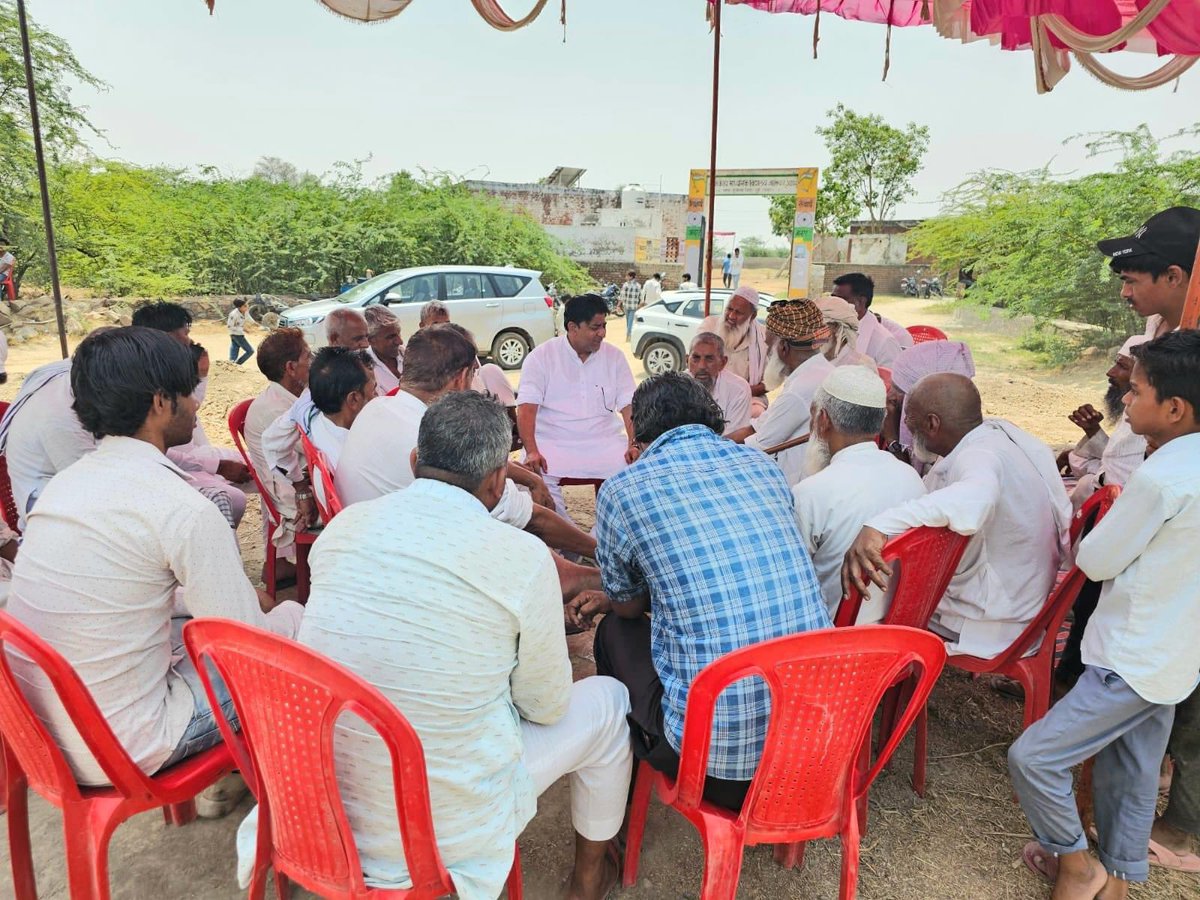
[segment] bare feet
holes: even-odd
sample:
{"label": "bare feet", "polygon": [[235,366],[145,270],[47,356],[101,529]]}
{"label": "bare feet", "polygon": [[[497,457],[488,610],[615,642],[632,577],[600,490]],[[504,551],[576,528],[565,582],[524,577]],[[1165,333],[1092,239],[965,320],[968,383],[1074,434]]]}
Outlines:
{"label": "bare feet", "polygon": [[[1050,900],[1096,900],[1108,886],[1109,876],[1101,864],[1086,850],[1082,850],[1060,856],[1058,874]],[[1117,900],[1121,895],[1113,894],[1110,900]]]}
{"label": "bare feet", "polygon": [[611,841],[589,841],[576,834],[576,854],[575,865],[565,895],[565,900],[604,900],[616,885],[619,879],[619,862],[615,844]]}

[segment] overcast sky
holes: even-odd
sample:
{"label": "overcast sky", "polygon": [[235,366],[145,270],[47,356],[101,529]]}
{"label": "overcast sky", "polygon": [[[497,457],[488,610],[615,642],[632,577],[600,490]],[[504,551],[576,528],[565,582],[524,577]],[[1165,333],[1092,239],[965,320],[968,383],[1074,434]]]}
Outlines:
{"label": "overcast sky", "polygon": [[[599,188],[631,183],[683,193],[688,169],[708,164],[712,43],[701,0],[569,0],[566,44],[553,0],[539,21],[511,35],[487,27],[466,0],[416,0],[396,19],[369,27],[338,18],[311,0],[219,0],[212,18],[200,0],[26,0],[32,17],[69,41],[84,66],[109,84],[107,92],[76,91],[109,142],[95,144],[98,154],[143,164],[214,165],[231,174],[248,173],[261,155],[279,156],[306,170],[324,173],[335,160],[370,158],[368,174],[425,169],[503,181],[534,181],[561,164],[587,168],[581,185]],[[1200,71],[1185,75],[1179,88],[1127,94],[1102,85],[1077,66],[1049,95],[1037,96],[1029,52],[1003,52],[981,41],[967,46],[940,38],[928,27],[894,30],[889,80],[881,83],[885,30],[822,16],[820,59],[811,59],[812,19],[729,6],[725,12],[718,164],[723,167],[823,165],[827,157],[814,128],[838,101],[861,113],[879,113],[896,126],[912,121],[930,126],[931,144],[915,197],[899,213],[916,218],[936,212],[940,194],[980,168],[1030,169],[1052,160],[1061,173],[1106,167],[1106,160],[1088,160],[1081,143],[1062,146],[1074,134],[1147,125],[1161,137],[1200,119]],[[766,232],[765,201],[749,197],[719,203],[716,228],[745,234]],[[1146,56],[1119,53],[1112,64],[1126,73],[1145,73],[1155,62]],[[513,15],[522,15],[533,0],[503,0]]]}

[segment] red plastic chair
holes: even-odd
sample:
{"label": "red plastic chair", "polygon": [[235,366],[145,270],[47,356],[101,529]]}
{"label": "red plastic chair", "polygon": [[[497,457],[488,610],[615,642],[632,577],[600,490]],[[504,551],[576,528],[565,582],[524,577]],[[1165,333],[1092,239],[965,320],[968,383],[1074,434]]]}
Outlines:
{"label": "red plastic chair", "polygon": [[385,396],[389,397],[394,396],[399,392],[400,388],[398,385],[397,387],[390,390],[386,392]]}
{"label": "red plastic chair", "polygon": [[[236,404],[228,413],[228,426],[234,442],[251,474],[259,493],[263,513],[267,523],[266,544],[264,548],[267,575],[265,589],[273,598],[277,594],[276,571],[277,555],[274,551],[273,536],[282,520],[246,449],[245,438],[245,423],[248,411],[253,399],[247,399]],[[297,585],[297,600],[302,603],[306,602],[309,591],[308,551],[318,536],[309,531],[302,531],[295,534]]]}
{"label": "red plastic chair", "polygon": [[337,493],[333,473],[326,455],[315,446],[299,426],[297,427],[308,464],[310,480],[320,516],[324,524],[328,525],[336,515],[342,511],[344,505]]}
{"label": "red plastic chair", "polygon": [[892,373],[890,368],[879,366],[877,369],[878,375],[885,385],[885,389],[890,390],[892,385]]}
{"label": "red plastic chair", "polygon": [[[822,630],[778,639],[742,648],[711,663],[695,678],[688,693],[678,775],[674,781],[643,762],[639,766],[630,816],[623,882],[628,887],[635,883],[652,787],[663,801],[681,813],[698,829],[706,851],[701,900],[732,900],[736,894],[744,845],[777,844],[776,859],[789,867],[802,863],[804,841],[840,835],[842,846],[841,900],[850,900],[856,893],[859,847],[859,810],[869,787],[889,759],[924,704],[947,656],[942,640],[927,632],[888,626],[866,626],[852,630]],[[755,675],[764,678],[771,692],[771,716],[762,757],[740,812],[732,812],[702,800],[715,702],[723,689],[736,680]],[[909,704],[872,768],[865,763],[873,715],[887,689],[914,671],[915,686]]]}
{"label": "red plastic chair", "polygon": [[[944,528],[920,527],[890,539],[883,548],[882,556],[893,568],[893,596],[882,624],[910,627],[924,630],[946,590],[970,539]],[[916,745],[914,755],[913,788],[920,797],[925,795],[928,721],[923,706],[916,724]],[[903,688],[897,688],[887,697],[881,722],[880,743],[885,742],[894,731]],[[863,599],[858,591],[852,588],[849,596],[843,599],[835,619],[835,627],[854,625]]]}
{"label": "red plastic chair", "polygon": [[[289,879],[329,900],[358,900],[390,898],[417,900],[447,896],[456,890],[436,847],[422,744],[411,724],[374,686],[318,653],[273,634],[228,620],[194,620],[184,627],[184,641],[211,698],[208,665],[212,664],[225,682],[239,716],[240,734],[218,713],[218,723],[259,803],[256,857],[249,893],[250,900],[263,899],[268,869],[274,868],[278,895],[286,898]],[[406,889],[378,889],[365,886],[357,846],[343,806],[335,772],[334,727],[341,714],[354,713],[376,731],[391,755],[401,845],[414,887]],[[521,900],[522,884],[518,851],[508,881],[508,897]]]}
{"label": "red plastic chair", "polygon": [[1084,502],[1079,510],[1074,514],[1070,526],[1070,543],[1073,548],[1081,536],[1095,526],[1109,510],[1120,495],[1122,488],[1118,485],[1107,485],[1098,489]]}
{"label": "red plastic chair", "polygon": [[16,290],[15,283],[12,277],[12,270],[10,269],[0,281],[0,298],[6,299],[11,303],[15,301],[16,297]]}
{"label": "red plastic chair", "polygon": [[[14,531],[20,533],[18,512],[7,467],[7,457],[0,454],[0,511],[6,524]],[[0,420],[6,414],[10,405],[8,402],[0,402]]]}
{"label": "red plastic chair", "polygon": [[948,340],[947,335],[942,331],[936,327],[924,325],[915,325],[913,326],[908,326],[907,330],[912,337],[915,344],[938,340]]}
{"label": "red plastic chair", "polygon": [[[118,741],[78,675],[60,654],[8,614],[0,612],[0,727],[6,766],[4,789],[8,810],[8,828],[15,900],[37,900],[28,818],[28,786],[62,811],[69,890],[72,900],[109,900],[107,845],[117,825],[136,814],[162,806],[167,824],[184,824],[195,817],[194,796],[234,769],[230,750],[223,745],[205,751],[153,776],[144,775]],[[7,653],[19,652],[36,664],[49,680],[83,740],[112,783],[113,787],[82,787],[77,784],[66,759],[30,705],[11,671]]]}

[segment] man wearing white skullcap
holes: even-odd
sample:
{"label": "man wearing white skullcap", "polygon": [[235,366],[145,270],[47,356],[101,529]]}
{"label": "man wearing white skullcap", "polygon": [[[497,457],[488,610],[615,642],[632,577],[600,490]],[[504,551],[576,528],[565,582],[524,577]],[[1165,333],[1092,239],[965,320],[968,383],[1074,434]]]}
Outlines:
{"label": "man wearing white skullcap", "polygon": [[[1059,469],[1080,478],[1070,496],[1075,510],[1101,486],[1115,484],[1123,487],[1132,473],[1145,459],[1147,441],[1140,435],[1134,434],[1125,418],[1122,398],[1127,393],[1134,362],[1131,349],[1149,340],[1145,335],[1135,335],[1127,340],[1117,353],[1113,366],[1106,372],[1109,386],[1104,399],[1104,412],[1097,411],[1091,404],[1084,404],[1067,417],[1083,431],[1084,435],[1073,449],[1059,456]],[[1106,434],[1102,426],[1105,416],[1116,423],[1111,435]]]}
{"label": "man wearing white skullcap", "polygon": [[[872,516],[926,494],[924,484],[915,470],[875,444],[884,419],[886,403],[885,386],[877,374],[864,366],[843,366],[829,374],[813,396],[811,421],[812,430],[804,463],[808,476],[792,489],[798,526],[811,556],[831,618],[835,617],[842,598],[841,569],[844,556],[863,526]],[[891,595],[874,588],[864,599],[856,623],[865,624],[881,621]]]}

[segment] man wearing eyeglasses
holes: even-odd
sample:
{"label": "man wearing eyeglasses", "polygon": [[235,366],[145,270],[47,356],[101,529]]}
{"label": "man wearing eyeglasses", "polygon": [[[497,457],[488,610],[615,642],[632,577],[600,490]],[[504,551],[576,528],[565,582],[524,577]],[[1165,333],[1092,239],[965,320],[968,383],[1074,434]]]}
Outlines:
{"label": "man wearing eyeglasses", "polygon": [[[783,389],[771,406],[749,426],[727,435],[731,440],[764,450],[809,433],[811,404],[816,391],[834,366],[821,352],[821,346],[830,337],[830,330],[817,306],[810,299],[773,302],[768,313],[766,328],[777,338],[769,353],[763,377],[766,386],[770,391],[782,385]],[[803,476],[806,447],[802,444],[780,452],[776,458],[790,486],[794,487]]]}
{"label": "man wearing eyeglasses", "polygon": [[630,405],[636,384],[624,353],[606,341],[607,303],[595,293],[569,298],[563,311],[566,334],[536,347],[524,362],[518,393],[518,429],[526,452],[525,465],[543,476],[560,514],[567,515],[559,484],[560,478],[606,479],[637,459]]}

